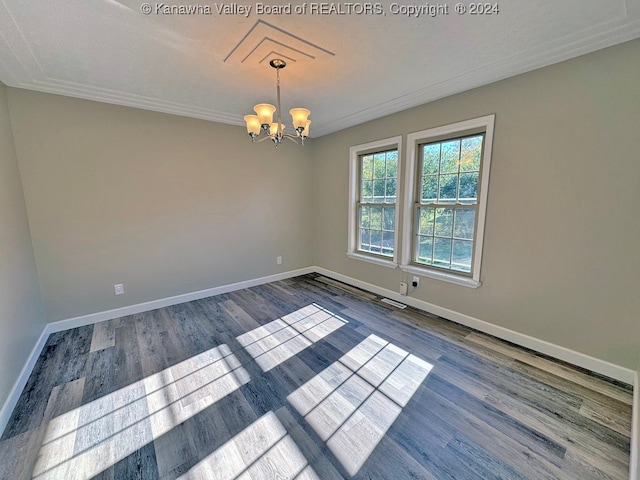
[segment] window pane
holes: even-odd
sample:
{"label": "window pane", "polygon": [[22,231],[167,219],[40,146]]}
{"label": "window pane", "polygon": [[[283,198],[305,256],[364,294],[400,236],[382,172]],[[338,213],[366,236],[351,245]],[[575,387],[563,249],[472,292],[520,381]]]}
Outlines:
{"label": "window pane", "polygon": [[369,251],[370,247],[370,234],[368,229],[360,229],[360,233],[359,248],[360,250]]}
{"label": "window pane", "polygon": [[385,230],[393,232],[395,229],[395,207],[383,207],[383,223],[382,227],[384,231]]}
{"label": "window pane", "polygon": [[466,208],[464,209],[457,209],[455,213],[454,232],[453,236],[457,238],[467,239],[472,240],[474,234],[475,210]]}
{"label": "window pane", "polygon": [[371,219],[370,221],[371,229],[380,230],[382,229],[382,207],[371,207]]}
{"label": "window pane", "polygon": [[362,165],[361,174],[363,180],[368,179],[373,179],[373,156],[368,155],[362,157]]}
{"label": "window pane", "polygon": [[450,237],[452,236],[453,216],[453,210],[450,208],[437,208],[435,214],[435,235],[439,236]]}
{"label": "window pane", "polygon": [[381,253],[382,237],[382,232],[378,230],[371,230],[370,235],[370,240],[371,247],[370,251],[374,253]]}
{"label": "window pane", "polygon": [[440,152],[440,143],[435,143],[437,144],[425,145],[423,148],[423,170],[422,172],[424,175],[429,174],[437,174],[439,170]]}
{"label": "window pane", "polygon": [[361,184],[361,191],[360,198],[363,203],[372,203],[373,187],[373,182],[371,181],[363,180]]}
{"label": "window pane", "polygon": [[432,264],[433,260],[433,238],[431,237],[419,236],[418,239],[419,243],[418,250],[418,256],[417,261],[421,263]]}
{"label": "window pane", "polygon": [[446,268],[450,268],[451,264],[450,262],[451,256],[451,239],[435,238],[434,241],[434,254],[433,265],[440,266]]}
{"label": "window pane", "polygon": [[478,171],[480,167],[480,161],[482,149],[482,145],[483,135],[476,136],[462,139],[460,166],[461,171]]}
{"label": "window pane", "polygon": [[423,177],[422,186],[422,203],[435,203],[437,199],[438,179],[438,175],[431,175]]}
{"label": "window pane", "polygon": [[433,236],[434,230],[435,208],[419,208],[419,234],[424,235],[428,235]]}
{"label": "window pane", "polygon": [[442,142],[442,155],[440,167],[440,173],[457,173],[459,168],[460,160],[459,153],[460,155],[460,140],[455,140],[453,141]]}
{"label": "window pane", "polygon": [[369,228],[370,224],[370,207],[366,206],[360,206],[359,209],[359,215],[360,219],[359,224],[361,228]]}
{"label": "window pane", "polygon": [[385,202],[390,203],[395,203],[396,199],[396,179],[387,179],[386,181],[386,185]]}
{"label": "window pane", "polygon": [[373,180],[373,203],[383,203],[385,195],[385,180]]}
{"label": "window pane", "polygon": [[386,178],[397,178],[397,150],[392,152],[387,152]]}
{"label": "window pane", "polygon": [[452,174],[450,175],[440,175],[439,196],[439,201],[443,203],[455,203],[457,197],[458,181],[458,174]]}
{"label": "window pane", "polygon": [[374,179],[381,179],[385,178],[385,168],[386,164],[385,157],[386,157],[385,153],[379,153],[374,155]]}
{"label": "window pane", "polygon": [[478,181],[478,172],[473,172],[471,173],[464,173],[460,174],[460,189],[459,198],[461,203],[477,203]]}
{"label": "window pane", "polygon": [[453,269],[465,272],[471,272],[471,264],[472,248],[473,242],[465,240],[453,240],[453,259],[451,267]]}
{"label": "window pane", "polygon": [[393,256],[394,246],[394,232],[382,232],[382,254],[386,255]]}

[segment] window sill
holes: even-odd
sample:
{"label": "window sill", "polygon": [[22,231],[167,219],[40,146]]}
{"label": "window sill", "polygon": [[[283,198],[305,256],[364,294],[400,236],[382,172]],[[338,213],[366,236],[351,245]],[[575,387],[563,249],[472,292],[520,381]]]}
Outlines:
{"label": "window sill", "polygon": [[347,252],[347,256],[352,259],[359,260],[390,268],[394,269],[398,267],[398,264],[392,260],[388,260],[381,258],[353,252]]}
{"label": "window sill", "polygon": [[402,271],[423,276],[428,277],[466,287],[475,289],[479,287],[483,284],[475,279],[429,269],[413,265],[399,265]]}

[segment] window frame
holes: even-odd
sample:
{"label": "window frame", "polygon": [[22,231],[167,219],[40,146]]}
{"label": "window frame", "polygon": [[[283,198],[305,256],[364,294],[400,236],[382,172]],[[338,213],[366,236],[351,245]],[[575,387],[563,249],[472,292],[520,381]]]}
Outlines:
{"label": "window frame", "polygon": [[[375,264],[394,269],[398,267],[399,251],[401,246],[399,242],[400,214],[402,203],[401,189],[402,185],[402,135],[350,147],[349,172],[349,200],[348,231],[348,242],[347,257]],[[359,224],[358,219],[359,187],[361,180],[359,160],[362,155],[391,150],[397,150],[397,169],[394,234],[394,244],[393,257],[371,252],[365,252],[357,249]]]}
{"label": "window frame", "polygon": [[[495,114],[407,134],[407,149],[404,196],[403,235],[400,267],[403,271],[437,279],[472,288],[478,288],[481,284],[480,277],[489,180],[495,118]],[[472,253],[472,268],[470,273],[452,270],[415,263],[414,258],[418,224],[417,213],[421,205],[417,197],[421,163],[418,158],[422,145],[463,137],[475,133],[484,133],[484,141],[479,175],[476,223],[474,227],[474,243]]]}

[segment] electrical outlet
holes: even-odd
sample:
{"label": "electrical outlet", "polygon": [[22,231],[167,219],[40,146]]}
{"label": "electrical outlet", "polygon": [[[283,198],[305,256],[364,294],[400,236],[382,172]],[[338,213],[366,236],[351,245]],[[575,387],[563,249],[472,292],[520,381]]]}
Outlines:
{"label": "electrical outlet", "polygon": [[413,276],[412,286],[415,288],[417,288],[419,285],[419,277],[417,276]]}
{"label": "electrical outlet", "polygon": [[121,295],[125,293],[123,284],[117,284],[115,285],[114,286],[114,291],[115,295]]}
{"label": "electrical outlet", "polygon": [[400,282],[400,286],[399,293],[402,295],[407,295],[408,291],[408,286],[406,282]]}
{"label": "electrical outlet", "polygon": [[277,264],[280,265],[282,264],[282,256],[277,256],[276,261]]}

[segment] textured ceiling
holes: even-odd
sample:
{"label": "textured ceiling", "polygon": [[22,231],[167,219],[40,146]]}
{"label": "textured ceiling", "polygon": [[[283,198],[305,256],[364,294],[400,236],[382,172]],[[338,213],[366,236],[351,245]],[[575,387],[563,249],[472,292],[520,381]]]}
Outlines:
{"label": "textured ceiling", "polygon": [[[403,7],[429,4],[412,2],[352,3],[327,3],[275,1],[229,3],[183,0],[149,3],[152,12],[144,14],[144,2],[131,0],[76,0],[54,1],[30,0],[0,0],[0,80],[7,85],[239,125],[255,103],[275,103],[275,71],[267,65],[272,58],[284,58],[288,65],[281,73],[283,111],[300,105],[312,109],[311,137],[326,134],[436,99],[632,39],[640,37],[640,0],[512,0],[499,3],[499,13],[488,15],[457,14],[453,2],[440,4],[437,15],[408,16],[396,11]],[[282,13],[257,15],[258,5],[279,6]],[[181,6],[194,8],[195,14],[167,13]],[[354,11],[372,6],[374,13],[348,13],[349,4]],[[295,12],[305,4],[306,13]]]}

